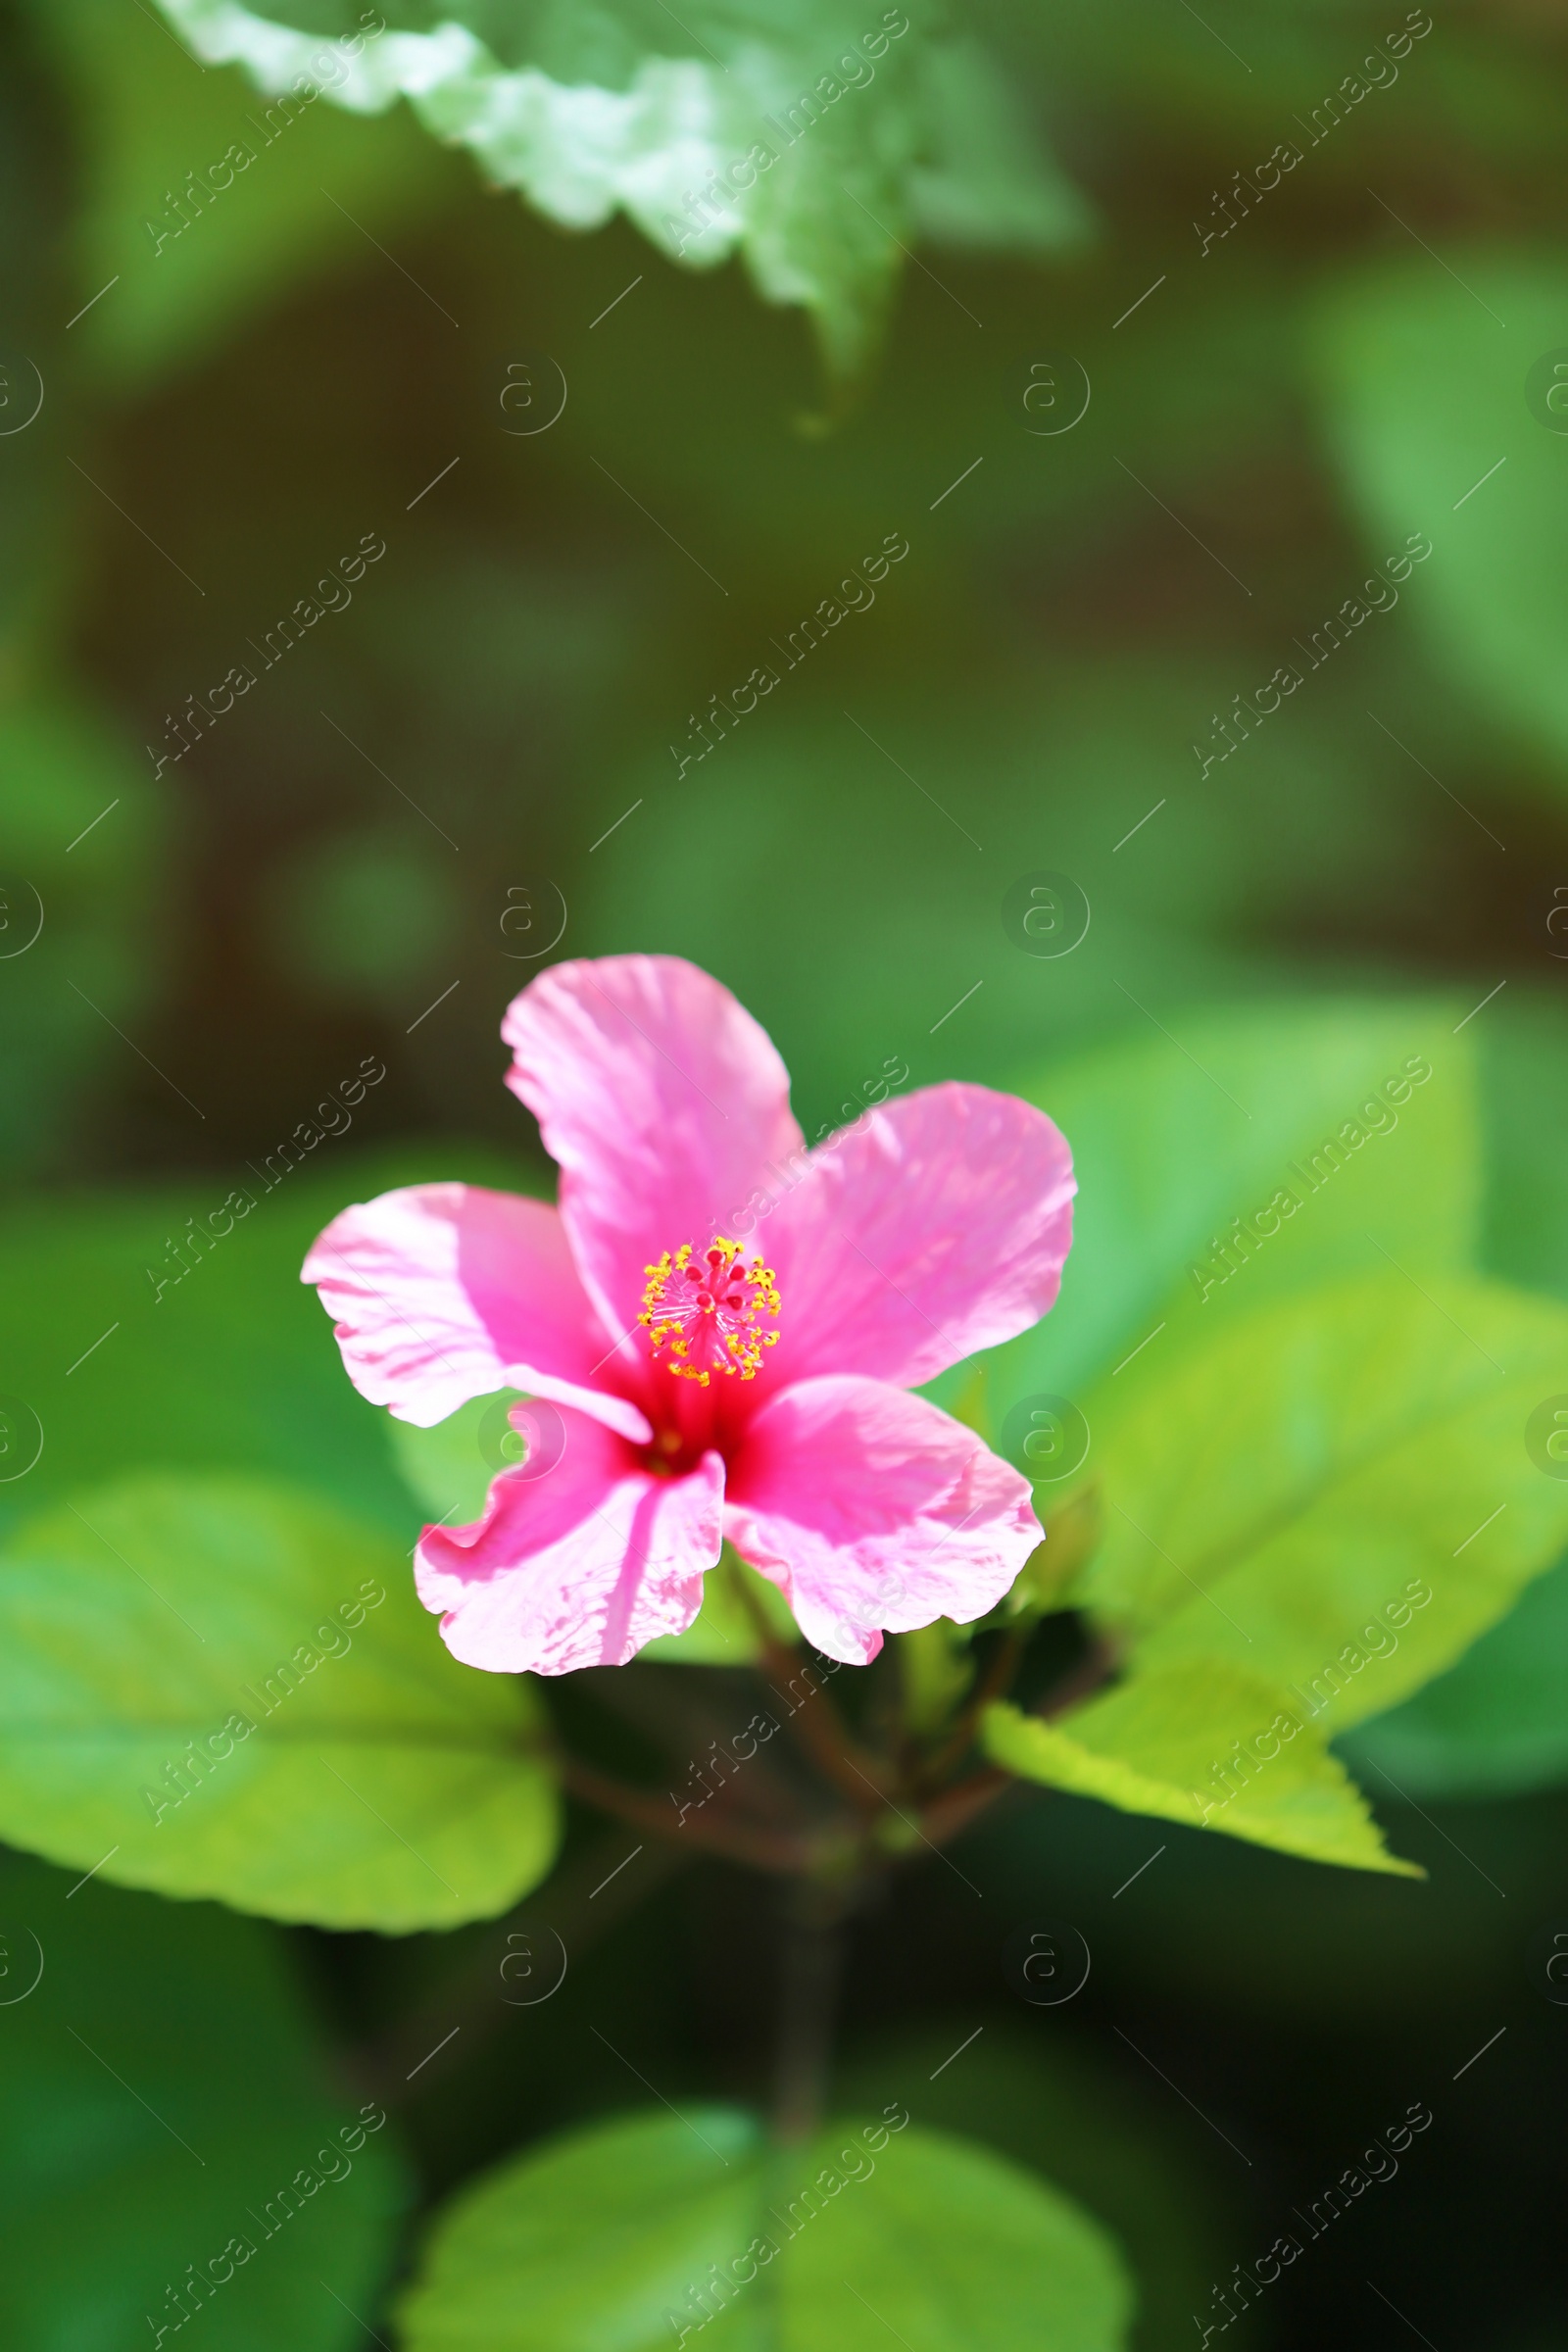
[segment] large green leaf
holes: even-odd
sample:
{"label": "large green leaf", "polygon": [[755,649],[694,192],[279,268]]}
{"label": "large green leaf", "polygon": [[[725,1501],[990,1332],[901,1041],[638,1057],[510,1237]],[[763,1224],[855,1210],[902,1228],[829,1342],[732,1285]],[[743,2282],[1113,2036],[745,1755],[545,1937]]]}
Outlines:
{"label": "large green leaf", "polygon": [[[1049,1724],[1003,1703],[987,1710],[985,1744],[993,1758],[1021,1777],[1135,1812],[1226,1834],[1317,1862],[1419,1876],[1419,1871],[1389,1856],[1359,1789],[1310,1724],[1280,1734],[1281,1722],[1294,1723],[1289,1692],[1224,1660],[1205,1659],[1137,1671],[1123,1686],[1072,1714],[1063,1725]],[[1273,1750],[1228,1788],[1218,1774],[1233,1743],[1262,1738]]]}
{"label": "large green leaf", "polygon": [[[1453,1014],[1430,1003],[1325,1003],[1175,1019],[1175,1035],[1141,1033],[1028,1081],[1018,1090],[1050,1112],[1071,1142],[1079,1183],[1073,1243],[1057,1306],[1036,1329],[986,1358],[986,1419],[999,1436],[1014,1401],[1034,1392],[1083,1397],[1087,1382],[1165,1325],[1148,1352],[1156,1368],[1270,1297],[1338,1275],[1387,1266],[1368,1229],[1396,1236],[1399,1258],[1416,1272],[1465,1265],[1474,1245],[1480,1189],[1480,1151],[1471,1040],[1453,1035]],[[1237,1244],[1234,1220],[1255,1227],[1260,1212],[1274,1233]],[[1229,1238],[1234,1271],[1213,1247]],[[1298,1204],[1281,1212],[1282,1190]]]}
{"label": "large green leaf", "polygon": [[13,1534],[0,1557],[0,1835],[62,1863],[175,1896],[212,1896],[277,1919],[401,1934],[499,1914],[546,1873],[559,1833],[555,1790],[533,1752],[538,1721],[522,1682],[459,1666],[414,1595],[407,1557],[383,1534],[304,1492],[238,1478],[182,1481],[148,1477],[77,1494]]}
{"label": "large green leaf", "polygon": [[392,30],[356,30],[378,15],[335,5],[314,21],[340,38],[336,50],[297,24],[304,9],[251,10],[231,0],[159,0],[166,16],[208,63],[240,63],[266,91],[284,92],[303,74],[330,101],[362,115],[385,110],[403,95],[437,137],[468,148],[491,183],[518,188],[547,217],[580,231],[623,211],[662,252],[693,267],[712,267],[739,249],[761,295],[810,312],[832,369],[849,375],[865,362],[908,237],[924,228],[961,243],[1038,253],[1081,235],[1085,209],[1050,164],[997,63],[973,41],[941,36],[929,4],[874,13],[833,0],[782,11],[760,0],[696,0],[677,15],[641,0],[533,10],[496,0],[394,8]]}
{"label": "large green leaf", "polygon": [[[366,2338],[354,2314],[373,2314],[406,2188],[383,2110],[330,2083],[276,1939],[266,1930],[208,1906],[171,1906],[102,1885],[102,1872],[86,1886],[26,1858],[0,1860],[5,1977],[0,1980],[0,2188],[8,2218],[8,2255],[0,2280],[0,2334],[27,2352],[109,2352],[155,2341],[202,2304],[201,2336],[227,2352],[355,2352]],[[215,2283],[200,2291],[189,2283],[192,2267]]]}
{"label": "large green leaf", "polygon": [[1531,1412],[1560,1388],[1568,1352],[1568,1311],[1493,1284],[1389,1274],[1289,1297],[1228,1326],[1172,1361],[1147,1354],[1089,1400],[1105,1507],[1103,1544],[1074,1592],[1143,1666],[1224,1657],[1275,1684],[1298,1687],[1301,1707],[1337,1732],[1393,1704],[1450,1664],[1556,1556],[1568,1535],[1568,1485],[1541,1473],[1525,1448]]}
{"label": "large green leaf", "polygon": [[1388,1714],[1360,1725],[1341,1746],[1355,1771],[1370,1770],[1372,1788],[1421,1797],[1487,1797],[1515,1794],[1568,1781],[1568,1562],[1562,1562],[1527,1588],[1512,1611],[1490,1630],[1450,1668]]}
{"label": "large green leaf", "polygon": [[1131,2296],[1116,2254],[1105,2234],[1060,2193],[977,2146],[910,2125],[899,2105],[875,2125],[841,2124],[794,2150],[771,2146],[753,2118],[730,2108],[612,2122],[528,2154],[461,2194],[441,2220],[402,2317],[409,2352],[652,2352],[706,2325],[737,2352],[856,2352],[889,2330],[914,2352],[1103,2352],[1121,2343]]}
{"label": "large green leaf", "polygon": [[1483,1283],[1389,1275],[1291,1295],[1210,1330],[1207,1341],[1111,1375],[1088,1401],[1098,1440],[1095,1464],[1064,1486],[1064,1499],[1098,1491],[1102,1542],[1069,1592],[1114,1642],[1126,1680],[1055,1724],[995,1706],[985,1722],[989,1752],[1021,1777],[1326,1862],[1394,1871],[1361,1797],[1326,1745],[1331,1736],[1387,1709],[1449,1667],[1555,1558],[1568,1535],[1568,1486],[1540,1470],[1526,1445],[1526,1423],[1562,1374],[1568,1318],[1561,1306]]}
{"label": "large green leaf", "polygon": [[[1369,534],[1369,556],[1396,551],[1412,530],[1428,533],[1435,552],[1409,580],[1406,600],[1440,658],[1498,715],[1560,757],[1568,756],[1568,678],[1559,656],[1568,608],[1564,426],[1568,416],[1543,406],[1552,380],[1531,382],[1533,364],[1568,350],[1568,275],[1558,255],[1496,248],[1445,251],[1437,259],[1401,247],[1398,257],[1339,284],[1325,301],[1317,325],[1317,358],[1330,442]],[[1478,833],[1473,846],[1482,858],[1498,856]],[[1420,741],[1415,752],[1441,764]]]}

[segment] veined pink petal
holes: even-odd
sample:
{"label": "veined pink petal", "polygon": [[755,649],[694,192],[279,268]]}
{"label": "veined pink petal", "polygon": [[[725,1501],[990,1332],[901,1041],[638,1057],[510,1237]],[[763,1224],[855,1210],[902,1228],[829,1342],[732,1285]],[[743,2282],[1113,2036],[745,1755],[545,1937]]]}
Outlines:
{"label": "veined pink petal", "polygon": [[451,1182],[400,1189],[343,1211],[314,1244],[302,1272],[332,1315],[349,1377],[363,1396],[416,1426],[432,1427],[469,1399],[512,1386],[563,1404],[575,1404],[636,1442],[653,1435],[637,1405],[593,1385],[612,1348],[578,1278],[557,1210],[539,1201]]}
{"label": "veined pink petal", "polygon": [[828,1373],[859,1373],[901,1387],[916,1387],[975,1350],[998,1344],[1032,1326],[1054,1303],[1070,1243],[1074,1178],[1067,1141],[1045,1113],[1018,1099],[970,1084],[945,1083],[889,1102],[810,1153],[806,1170],[749,1241],[776,1270],[782,1301],[779,1344],[765,1367],[770,1388]]}
{"label": "veined pink petal", "polygon": [[[765,1032],[719,983],[684,959],[632,956],[563,963],[544,971],[509,1007],[502,1031],[515,1057],[507,1082],[539,1119],[546,1147],[561,1166],[560,1207],[584,1283],[615,1337],[636,1323],[649,1264],[688,1241],[697,1250],[733,1228],[754,1193],[769,1184],[768,1163],[786,1161],[803,1140],[788,1104],[788,1073]],[[641,1333],[629,1344],[642,1361]]]}
{"label": "veined pink petal", "polygon": [[805,1635],[824,1653],[850,1663],[868,1663],[881,1647],[882,1632],[921,1628],[943,1615],[966,1623],[998,1603],[1041,1540],[1027,1480],[988,1450],[975,1434],[925,1400],[858,1376],[807,1379],[769,1398],[754,1420],[728,1477],[723,1529],[739,1552],[782,1589]]}
{"label": "veined pink petal", "polygon": [[416,1553],[416,1585],[426,1607],[444,1612],[441,1632],[455,1657],[488,1671],[558,1674],[591,1666],[624,1664],[654,1637],[685,1631],[701,1606],[704,1574],[720,1556],[724,1471],[719,1455],[710,1452],[689,1476],[665,1479],[643,1471],[622,1442],[599,1423],[567,1410],[564,1452],[546,1477],[530,1479],[525,1469],[504,1473],[492,1484],[483,1519],[460,1530],[426,1527]]}

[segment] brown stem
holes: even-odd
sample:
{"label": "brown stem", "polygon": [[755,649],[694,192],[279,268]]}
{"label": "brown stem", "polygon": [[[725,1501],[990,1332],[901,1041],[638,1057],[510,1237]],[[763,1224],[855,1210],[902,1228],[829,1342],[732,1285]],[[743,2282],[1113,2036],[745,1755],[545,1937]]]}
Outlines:
{"label": "brown stem", "polygon": [[939,1784],[946,1773],[965,1755],[972,1744],[983,1709],[1009,1688],[1028,1640],[1028,1630],[1017,1627],[1004,1633],[986,1668],[985,1674],[956,1722],[948,1740],[925,1764],[919,1777],[926,1786]]}
{"label": "brown stem", "polygon": [[949,1788],[924,1808],[920,1824],[931,1843],[939,1845],[959,1834],[1015,1783],[1014,1776],[1000,1767],[987,1766]]}
{"label": "brown stem", "polygon": [[823,1858],[824,1840],[802,1833],[781,1832],[717,1818],[686,1822],[672,1817],[653,1794],[634,1788],[577,1759],[562,1754],[556,1760],[565,1788],[583,1800],[657,1837],[709,1850],[760,1870],[788,1875],[809,1873]]}
{"label": "brown stem", "polygon": [[733,1582],[757,1633],[761,1653],[760,1663],[763,1675],[782,1703],[791,1677],[804,1672],[812,1682],[803,1705],[790,1708],[787,1723],[799,1745],[835,1788],[862,1811],[886,1793],[887,1773],[880,1760],[860,1749],[819,1681],[774,1634],[754,1594],[739,1576]]}

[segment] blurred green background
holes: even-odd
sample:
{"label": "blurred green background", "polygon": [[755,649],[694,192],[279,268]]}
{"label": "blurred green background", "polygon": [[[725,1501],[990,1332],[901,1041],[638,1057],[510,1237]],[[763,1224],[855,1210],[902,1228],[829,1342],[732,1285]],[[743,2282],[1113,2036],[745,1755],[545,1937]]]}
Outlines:
{"label": "blurred green background", "polygon": [[[1442,9],[1384,78],[1360,63],[1405,22],[1394,7],[964,4],[914,23],[899,73],[844,99],[787,266],[679,269],[625,217],[574,233],[413,119],[312,104],[215,200],[174,205],[267,104],[239,67],[199,62],[148,0],[23,0],[5,11],[0,104],[0,1092],[6,1394],[41,1420],[42,1457],[0,1491],[0,1531],[91,1483],[147,1467],[286,1475],[412,1543],[418,1506],[295,1277],[305,1244],[341,1203],[416,1176],[541,1185],[537,1139],[501,1081],[501,1010],[549,956],[674,951],[715,971],[778,1040],[812,1135],[884,1067],[1009,1085],[1105,1051],[1210,1059],[1244,1022],[1252,1071],[1287,1099],[1323,1001],[1409,1004],[1474,1058],[1475,1261],[1511,1282],[1568,1298],[1568,392],[1562,150],[1568,12],[1551,0]],[[1020,1797],[959,1849],[984,1897],[933,1867],[859,1925],[843,2002],[843,2100],[900,2097],[1060,2181],[1123,2237],[1141,2284],[1140,2347],[1188,2345],[1210,2290],[1414,2099],[1437,2129],[1244,2324],[1256,2342],[1541,2352],[1562,2341],[1558,2169],[1566,2019],[1531,1983],[1530,1937],[1568,1910],[1568,1610],[1558,1570],[1443,1682],[1355,1737],[1379,1819],[1427,1883],[1349,1875],[1059,1797]],[[8,2309],[17,2346],[89,2352],[139,2339],[115,2283],[172,2145],[66,2039],[68,2029],[246,2179],[372,2097],[397,2110],[274,2309],[202,2319],[214,2344],[368,2342],[416,2237],[392,2227],[513,2148],[643,2096],[588,2028],[606,2018],[651,2081],[730,2098],[765,2080],[773,1915],[736,1873],[668,1863],[645,1903],[587,1901],[626,1840],[574,1814],[564,1872],[537,1903],[574,1953],[568,1984],[543,2009],[486,2008],[441,2064],[408,2080],[432,1989],[504,1946],[494,1926],[394,1940],[269,1925],[94,1883],[19,1859],[4,1898],[83,1988],[10,2049],[3,2168],[38,2238]],[[504,61],[623,90],[648,56],[803,54],[859,20],[793,6],[599,9],[489,4],[454,10]],[[149,1270],[367,1056],[386,1067],[354,1123],[155,1323]],[[1081,1999],[1036,2012],[1008,1993],[1002,1941],[1032,1916],[1075,1922],[1096,1954]],[[1070,878],[1092,917],[1069,955],[1021,953],[1007,893],[1045,872]],[[879,548],[908,552],[804,655],[790,635]],[[1181,1129],[1182,1169],[1249,1165],[1217,1095]],[[227,2233],[181,2180],[160,2282]],[[381,545],[284,654],[270,631],[347,558]],[[1419,1152],[1381,1202],[1389,1237],[1425,1231]],[[1431,549],[1379,610],[1362,584],[1415,536]],[[1125,1164],[1158,1196],[1162,1142],[1132,1119]],[[357,12],[302,3],[256,14],[340,36]],[[780,681],[740,722],[710,715],[761,664]],[[1265,721],[1244,712],[1283,663],[1302,681]],[[928,2079],[978,2019],[984,2061]],[[591,1675],[565,1703],[597,1722],[613,1704]],[[1225,1175],[1200,1222],[1250,1205]],[[229,710],[213,693],[239,663],[257,680]]]}

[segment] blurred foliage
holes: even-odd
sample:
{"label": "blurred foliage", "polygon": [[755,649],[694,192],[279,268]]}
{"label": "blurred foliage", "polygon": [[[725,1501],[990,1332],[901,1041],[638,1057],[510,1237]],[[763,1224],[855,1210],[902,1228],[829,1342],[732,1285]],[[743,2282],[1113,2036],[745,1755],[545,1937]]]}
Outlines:
{"label": "blurred foliage", "polygon": [[[906,2249],[964,2248],[953,2162],[1028,2265],[1048,2211],[1081,2252],[1114,2230],[1139,2280],[1141,2352],[1179,2341],[1245,2249],[1394,2112],[1448,2089],[1442,2132],[1382,2207],[1363,2202],[1250,2324],[1276,2343],[1383,2342],[1371,2276],[1436,2339],[1546,2342],[1559,2014],[1531,1989],[1524,1939],[1557,1914],[1568,1690],[1559,1497],[1523,1429],[1565,1380],[1561,124],[1568,38],[1526,0],[1435,19],[1401,51],[1403,9],[917,8],[757,186],[672,255],[684,208],[882,12],[711,1],[389,6],[354,75],[311,66],[363,13],[349,1],[31,0],[6,22],[0,85],[0,1171],[7,1834],[71,1860],[8,1865],[6,1966],[46,1950],[36,1992],[1,2014],[16,2208],[30,2226],[8,2288],[11,2334],[47,2352],[111,2352],[358,2110],[367,2084],[404,2103],[426,2200],[453,2191],[407,2295],[409,2341],[501,2341],[460,2252],[486,2211],[521,2262],[514,2183],[651,2132],[664,2262],[693,2219],[675,2122],[596,2124],[657,2084],[754,2143],[777,1921],[754,1885],[686,1859],[657,1889],[638,1831],[594,1843],[573,1810],[561,1865],[520,1920],[553,1921],[572,1965],[540,2010],[474,2005],[498,1928],[423,1935],[417,1921],[493,1913],[544,1861],[532,1740],[466,1764],[406,1743],[453,1686],[402,1564],[422,1512],[471,1505],[491,1404],[414,1436],[347,1389],[318,1307],[297,1281],[305,1244],[337,1208],[439,1175],[548,1186],[526,1120],[498,1085],[506,1000],[552,955],[658,948],[695,956],[736,988],[779,1039],[804,1125],[835,1119],[888,1062],[1022,1088],[1075,1145],[1079,1234],[1055,1313],[937,1394],[1003,1443],[1009,1413],[1048,1393],[1086,1417],[1083,1476],[1036,1488],[1051,1535],[1008,1622],[1028,1646],[1026,1701],[1096,1633],[1131,1643],[1132,1671],[1059,1721],[992,1719],[1047,1782],[855,1923],[835,2111],[910,2095],[932,2201],[882,2226],[876,2180],[840,2199],[911,2345],[934,2328]],[[391,2325],[397,2169],[389,2131],[221,2289],[214,2341],[346,2347]],[[369,1559],[389,1599],[289,1702],[385,1822],[350,1793],[266,1817],[318,1822],[323,1839],[284,1855],[263,1816],[271,1774],[315,1769],[255,1738],[172,1816],[134,1802]],[[684,1665],[570,1679],[559,1719],[636,1778],[728,1736],[759,1638],[734,1586],[715,1582]],[[1276,1682],[1311,1679],[1413,1575],[1434,1594],[1397,1641],[1199,1833],[1192,1791],[1276,1710]],[[1431,1064],[1343,1166],[1205,1291],[1247,1221],[1413,1056]],[[1071,2010],[1025,2009],[999,1948],[1019,1922],[1076,1921],[1096,1964]],[[934,1727],[1006,1636],[937,1629],[903,1655],[905,1684]],[[1007,928],[1009,891],[1064,873],[1090,927],[1071,954],[1037,957]],[[602,2247],[571,2209],[542,2269],[588,2328]],[[388,1073],[283,1184],[281,1141],[377,1056]],[[278,624],[370,533],[387,551],[277,653]],[[472,1770],[494,1834],[447,1856],[442,1775]],[[1348,602],[1416,530],[1432,557],[1353,624]],[[397,1939],[246,1922],[116,1877]],[[804,2342],[864,2316],[779,2298]],[[446,20],[451,66],[402,102]],[[1302,684],[1260,720],[1258,689],[1293,663]],[[1053,402],[1087,375],[1081,420],[1055,434]],[[1004,2257],[953,2292],[985,2309]]]}
{"label": "blurred foliage", "polygon": [[[389,135],[368,145],[326,108],[266,115],[232,76],[204,70],[152,13],[103,0],[73,0],[63,9],[27,0],[42,42],[57,57],[89,171],[75,228],[75,270],[91,290],[118,278],[117,298],[81,321],[89,366],[121,390],[134,392],[174,368],[190,368],[277,294],[308,276],[341,270],[357,244],[439,207],[446,182],[438,160],[405,122],[388,125]],[[218,234],[204,233],[203,213],[222,195],[231,196]],[[255,185],[243,174],[259,165]]]}
{"label": "blurred foliage", "polygon": [[1486,249],[1461,251],[1436,281],[1428,262],[1401,260],[1334,288],[1317,335],[1329,437],[1370,531],[1380,541],[1412,527],[1429,528],[1441,557],[1411,604],[1435,650],[1507,725],[1560,758],[1568,745],[1568,710],[1556,656],[1568,601],[1568,560],[1561,543],[1562,434],[1568,431],[1568,345],[1561,345],[1568,276],[1555,257]]}
{"label": "blurred foliage", "polygon": [[355,111],[380,111],[404,95],[437,137],[469,147],[491,184],[517,187],[548,217],[573,229],[596,228],[621,208],[664,253],[695,268],[712,268],[738,247],[763,296],[811,313],[830,373],[853,376],[867,364],[909,233],[987,250],[1047,253],[1083,233],[1084,206],[1051,167],[998,62],[978,40],[956,35],[930,4],[870,14],[840,1],[696,0],[693,24],[642,0],[537,8],[504,0],[394,5],[391,18],[339,1],[247,10],[223,0],[161,0],[166,16],[209,61],[242,63],[267,92],[321,95]]}
{"label": "blurred foliage", "polygon": [[[8,1857],[3,1874],[7,1954],[0,2174],[17,2231],[1,2293],[8,2332],[41,2352],[98,2352],[198,2320],[231,2352],[262,2352],[284,2336],[304,2352],[347,2352],[361,2334],[353,2310],[374,2297],[387,2274],[407,2177],[383,2109],[333,2082],[295,1975],[259,1927],[215,1908],[171,1905],[70,1878],[34,1862]],[[189,2275],[220,2262],[228,2276],[199,2294]]]}
{"label": "blurred foliage", "polygon": [[81,1119],[81,1099],[113,1055],[124,1050],[114,1030],[142,1011],[158,988],[162,963],[154,912],[168,837],[168,804],[107,723],[61,683],[46,693],[0,701],[0,810],[8,868],[0,885],[0,982],[6,1013],[0,1043],[0,1153],[13,1172],[64,1160]]}

